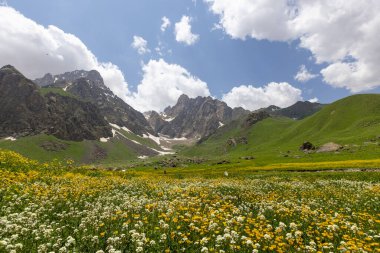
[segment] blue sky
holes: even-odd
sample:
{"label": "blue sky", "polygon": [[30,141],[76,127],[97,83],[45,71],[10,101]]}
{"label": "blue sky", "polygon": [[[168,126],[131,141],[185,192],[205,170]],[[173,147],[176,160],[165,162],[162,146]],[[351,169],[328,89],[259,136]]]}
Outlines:
{"label": "blue sky", "polygon": [[[295,98],[302,97],[305,101],[317,97],[321,103],[329,103],[352,93],[347,87],[337,88],[340,84],[332,82],[334,84],[324,82],[320,71],[335,62],[329,60],[316,63],[319,52],[313,51],[312,46],[301,46],[301,40],[305,39],[300,36],[289,39],[275,39],[275,34],[264,35],[268,38],[260,39],[260,35],[236,35],[233,30],[229,31],[228,24],[221,21],[222,14],[210,9],[218,0],[207,3],[199,0],[195,2],[191,0],[115,0],[109,1],[87,0],[74,1],[70,0],[36,0],[32,1],[14,0],[7,0],[8,4],[27,18],[45,27],[52,25],[79,38],[100,62],[110,62],[119,67],[125,77],[130,94],[137,93],[137,88],[144,77],[142,66],[147,64],[151,60],[163,59],[166,63],[178,65],[206,84],[211,95],[220,99],[235,87],[242,86],[263,87],[269,83],[287,83],[296,89],[301,90],[302,94]],[[191,18],[191,33],[198,35],[200,40],[190,46],[175,40],[175,23],[179,22],[184,15]],[[150,52],[140,55],[131,45],[134,36],[139,36],[145,39]],[[294,79],[302,64],[309,72],[320,75],[303,83]],[[165,16],[172,22],[165,32],[160,31],[161,19]],[[355,90],[355,92],[380,92],[379,86],[373,84],[372,77],[371,82],[371,89]],[[163,54],[159,55],[154,49],[160,45],[164,47]],[[238,105],[239,97],[231,102],[232,106]],[[224,10],[227,14],[229,4],[224,4]],[[225,29],[212,29],[216,24]],[[252,96],[244,99],[256,99]],[[250,31],[255,29],[254,23]],[[133,104],[133,100],[126,101]],[[168,100],[168,104],[174,103]]]}

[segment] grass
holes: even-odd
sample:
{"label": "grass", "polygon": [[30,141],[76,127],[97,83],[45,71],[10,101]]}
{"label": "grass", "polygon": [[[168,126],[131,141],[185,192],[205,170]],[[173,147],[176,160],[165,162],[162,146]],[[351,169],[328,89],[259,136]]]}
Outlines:
{"label": "grass", "polygon": [[43,87],[39,89],[39,92],[44,96],[49,93],[52,93],[67,97],[75,98],[76,99],[81,100],[81,99],[74,95],[70,93],[65,91],[61,88],[49,87]]}
{"label": "grass", "polygon": [[[15,151],[29,158],[43,162],[48,162],[55,159],[60,160],[73,160],[76,164],[89,163],[97,164],[110,163],[123,163],[137,158],[137,154],[127,146],[123,144],[120,140],[114,140],[104,143],[97,141],[83,141],[79,142],[60,140],[53,136],[40,134],[42,135],[30,136],[21,138],[14,141],[4,140],[0,140],[0,148],[11,150]],[[46,151],[41,145],[46,142],[59,143],[67,144],[66,149],[57,151]],[[96,146],[101,147],[107,154],[107,158],[99,160],[94,160],[93,153]]]}

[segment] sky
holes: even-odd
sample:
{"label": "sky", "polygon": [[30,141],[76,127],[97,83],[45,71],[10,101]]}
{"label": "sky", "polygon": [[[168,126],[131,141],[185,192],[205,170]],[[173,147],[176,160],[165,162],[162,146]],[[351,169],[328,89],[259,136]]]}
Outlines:
{"label": "sky", "polygon": [[2,0],[0,8],[0,65],[12,64],[30,79],[41,77],[46,73],[58,74],[79,69],[98,70],[111,90],[133,107],[141,111],[155,110],[160,111],[170,105],[174,105],[181,94],[192,96],[210,96],[222,100],[232,107],[242,106],[246,109],[253,110],[271,105],[287,107],[299,100],[328,103],[355,93],[380,93],[380,42],[380,15],[380,0],[355,1],[351,0],[233,0],[112,0],[108,1],[88,0],[36,0],[32,1],[18,0]]}

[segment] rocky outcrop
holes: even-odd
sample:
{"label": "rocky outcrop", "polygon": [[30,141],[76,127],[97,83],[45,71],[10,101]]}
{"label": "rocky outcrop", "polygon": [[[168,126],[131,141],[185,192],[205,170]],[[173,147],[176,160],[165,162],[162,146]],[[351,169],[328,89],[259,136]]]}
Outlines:
{"label": "rocky outcrop", "polygon": [[162,115],[154,111],[150,111],[145,113],[145,116],[150,125],[156,133],[162,132],[160,131],[169,124],[169,122],[163,119]]}
{"label": "rocky outcrop", "polygon": [[332,142],[328,142],[330,143],[327,143],[323,145],[318,148],[317,153],[330,152],[335,152],[340,150],[344,147],[343,146]]}
{"label": "rocky outcrop", "polygon": [[99,139],[97,138],[112,136],[111,129],[100,113],[97,107],[88,102],[80,101],[74,98],[62,96],[57,94],[49,93],[44,96],[39,92],[39,87],[30,80],[26,78],[18,71],[14,67],[7,65],[0,69],[0,137],[16,136],[15,137],[41,134],[41,133],[53,135],[62,139],[79,141],[86,139]]}
{"label": "rocky outcrop", "polygon": [[101,114],[108,122],[127,128],[136,134],[141,135],[148,133],[154,135],[156,134],[142,114],[134,109],[117,96],[105,85],[100,73],[94,70],[90,71],[85,71],[81,70],[79,71],[75,71],[53,76],[48,74],[41,78],[34,81],[42,86],[51,87],[56,87],[64,89],[67,92],[85,101],[91,102],[99,108]]}
{"label": "rocky outcrop", "polygon": [[306,152],[311,151],[316,149],[316,148],[311,142],[307,141],[306,141],[300,146],[299,150],[302,151]]}
{"label": "rocky outcrop", "polygon": [[248,114],[250,112],[240,108],[233,109],[229,107],[225,103],[210,97],[204,97],[190,98],[186,95],[181,95],[178,100],[177,104],[175,106],[166,108],[160,116],[161,120],[158,118],[157,113],[151,115],[149,122],[154,129],[159,133],[174,138],[179,138],[183,137],[195,139],[203,138],[211,135],[219,128],[228,123],[243,116]]}
{"label": "rocky outcrop", "polygon": [[247,127],[246,128],[250,127],[255,124],[271,116],[265,111],[260,111],[258,112],[254,112],[249,114],[243,124],[243,127]]}

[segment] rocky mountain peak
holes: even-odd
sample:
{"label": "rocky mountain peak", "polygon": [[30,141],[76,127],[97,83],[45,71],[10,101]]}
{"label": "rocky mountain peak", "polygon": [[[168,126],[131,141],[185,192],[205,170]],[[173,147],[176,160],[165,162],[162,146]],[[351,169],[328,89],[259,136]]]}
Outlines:
{"label": "rocky mountain peak", "polygon": [[104,82],[102,77],[98,71],[94,70],[89,71],[81,70],[74,70],[76,71],[62,73],[64,74],[53,75],[49,73],[45,75],[41,78],[38,78],[34,80],[35,83],[43,87],[44,86],[52,85],[56,84],[71,83],[79,79],[83,78],[88,80],[100,86],[104,86]]}
{"label": "rocky mountain peak", "polygon": [[47,74],[45,77],[34,80],[40,85],[46,87],[51,87],[60,88],[69,93],[85,101],[91,102],[99,108],[102,115],[109,123],[115,124],[121,127],[125,127],[134,133],[140,135],[148,134],[155,135],[155,133],[145,118],[142,113],[138,112],[120,98],[115,95],[104,83],[103,79],[98,71],[94,70],[89,71],[79,70],[71,72],[67,72],[63,74],[52,76],[52,80]]}
{"label": "rocky mountain peak", "polygon": [[14,73],[21,74],[14,66],[10,65],[6,65],[2,67],[1,66],[0,71],[2,71],[2,73]]}
{"label": "rocky mountain peak", "polygon": [[23,136],[41,134],[50,134],[63,139],[72,140],[95,139],[112,135],[110,127],[100,114],[99,111],[93,104],[84,102],[71,97],[67,97],[56,94],[50,93],[42,95],[38,86],[24,76],[12,66],[6,66],[0,69],[0,137],[17,136]]}
{"label": "rocky mountain peak", "polygon": [[180,138],[184,137],[194,139],[202,138],[210,135],[215,132],[218,128],[231,121],[249,113],[249,112],[241,108],[232,109],[223,102],[211,97],[202,97],[190,98],[186,95],[181,95],[178,100],[176,105],[166,108],[163,114],[154,113],[150,113],[148,120],[151,125],[156,132],[171,137]]}

